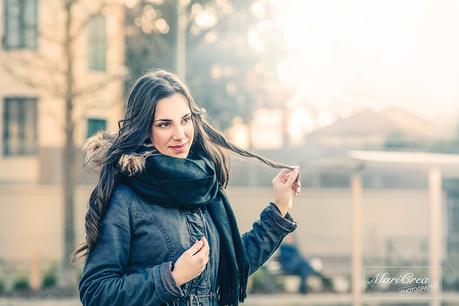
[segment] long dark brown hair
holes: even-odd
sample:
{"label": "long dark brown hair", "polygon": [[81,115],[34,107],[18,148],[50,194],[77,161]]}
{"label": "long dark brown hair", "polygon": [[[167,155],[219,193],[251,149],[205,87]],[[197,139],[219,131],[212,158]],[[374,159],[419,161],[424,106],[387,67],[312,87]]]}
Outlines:
{"label": "long dark brown hair", "polygon": [[189,103],[195,130],[195,134],[193,146],[199,146],[212,159],[216,166],[217,177],[221,185],[226,188],[229,178],[229,170],[230,166],[228,153],[233,152],[241,156],[254,158],[273,168],[286,168],[293,169],[294,167],[279,163],[243,149],[231,143],[216,129],[210,124],[204,109],[199,107],[193,99],[189,90],[179,79],[176,75],[165,71],[158,71],[145,74],[136,81],[129,93],[125,117],[118,122],[119,130],[118,134],[103,160],[98,182],[91,194],[85,219],[86,242],[73,252],[71,262],[78,256],[86,258],[99,237],[101,221],[105,213],[113,191],[116,185],[119,173],[118,161],[123,154],[128,154],[133,152],[150,137],[150,133],[154,118],[156,105],[162,99],[178,93],[184,95]]}

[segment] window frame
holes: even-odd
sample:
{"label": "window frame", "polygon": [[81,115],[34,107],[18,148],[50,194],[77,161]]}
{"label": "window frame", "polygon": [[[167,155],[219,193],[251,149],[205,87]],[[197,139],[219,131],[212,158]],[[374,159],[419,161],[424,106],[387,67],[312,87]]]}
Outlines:
{"label": "window frame", "polygon": [[[3,26],[2,45],[4,50],[37,50],[38,46],[38,0],[4,0],[3,5]],[[18,42],[14,45],[9,38],[11,34],[9,27],[12,17],[18,18],[18,24],[17,28],[18,32]],[[17,3],[20,7],[19,7],[17,16],[12,16],[10,13],[10,7],[13,3]],[[31,19],[27,15],[27,9],[33,9],[32,15],[33,17],[31,24],[27,24],[26,20]],[[31,8],[25,7],[28,5],[34,6]]]}
{"label": "window frame", "polygon": [[107,32],[107,19],[105,15],[101,14],[96,15],[91,17],[91,19],[88,23],[87,29],[88,51],[88,70],[96,72],[103,72],[107,71]]}
{"label": "window frame", "polygon": [[[106,118],[98,117],[88,117],[86,121],[86,139],[90,138],[92,136],[98,132],[102,130],[106,130],[108,122]],[[104,128],[90,131],[90,122],[93,121],[95,122],[98,121],[98,123],[103,123]]]}
{"label": "window frame", "polygon": [[[38,152],[38,119],[38,105],[39,101],[38,97],[32,96],[3,96],[2,114],[1,114],[3,122],[2,127],[2,157],[14,157],[35,156]],[[19,102],[17,110],[18,111],[16,120],[19,121],[21,117],[23,122],[17,122],[18,129],[22,130],[22,132],[18,132],[19,135],[17,140],[20,144],[21,140],[24,143],[17,145],[21,148],[12,151],[10,147],[11,137],[9,130],[11,119],[9,118],[11,110],[9,106],[10,103],[17,103]],[[28,122],[26,121],[28,117],[26,113],[28,109],[27,104],[32,105],[32,114],[31,121],[32,127],[30,127],[32,136],[31,139],[32,143],[27,145],[25,137],[27,129]]]}

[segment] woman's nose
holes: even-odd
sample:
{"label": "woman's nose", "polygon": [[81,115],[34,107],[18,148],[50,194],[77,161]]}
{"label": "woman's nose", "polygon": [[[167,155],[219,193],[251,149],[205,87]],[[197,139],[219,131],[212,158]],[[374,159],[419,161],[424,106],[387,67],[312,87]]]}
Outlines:
{"label": "woman's nose", "polygon": [[175,128],[174,131],[173,135],[174,139],[179,140],[184,138],[185,136],[184,129],[180,126],[179,126]]}

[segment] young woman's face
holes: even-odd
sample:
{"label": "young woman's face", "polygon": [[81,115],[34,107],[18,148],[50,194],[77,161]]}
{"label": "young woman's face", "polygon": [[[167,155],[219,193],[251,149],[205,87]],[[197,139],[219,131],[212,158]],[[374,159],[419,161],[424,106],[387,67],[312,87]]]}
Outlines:
{"label": "young woman's face", "polygon": [[191,113],[187,99],[181,94],[176,94],[159,100],[156,106],[154,120],[151,131],[151,140],[156,149],[162,154],[178,158],[185,158],[187,157],[193,141],[194,133],[194,127],[191,117]]}

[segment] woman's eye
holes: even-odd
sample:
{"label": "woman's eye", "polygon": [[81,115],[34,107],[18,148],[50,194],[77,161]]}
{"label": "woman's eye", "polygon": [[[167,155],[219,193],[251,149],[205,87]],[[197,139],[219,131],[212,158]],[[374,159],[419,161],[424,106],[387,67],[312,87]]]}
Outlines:
{"label": "woman's eye", "polygon": [[[157,125],[157,127],[164,128],[170,126],[170,123],[166,122],[162,123],[161,123]],[[189,117],[187,118],[182,119],[182,123],[187,123],[192,119]]]}

